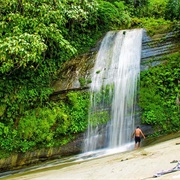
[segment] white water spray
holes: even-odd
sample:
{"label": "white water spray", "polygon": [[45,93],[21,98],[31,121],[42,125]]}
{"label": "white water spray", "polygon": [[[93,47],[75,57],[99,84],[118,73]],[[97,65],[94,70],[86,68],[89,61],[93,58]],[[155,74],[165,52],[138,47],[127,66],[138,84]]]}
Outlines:
{"label": "white water spray", "polygon": [[140,68],[141,49],[142,39],[142,29],[136,29],[132,30],[126,30],[117,32],[113,31],[107,33],[102,42],[98,53],[96,59],[94,70],[92,77],[91,90],[91,106],[89,112],[89,122],[87,136],[85,139],[85,143],[84,150],[86,152],[92,151],[103,148],[110,148],[108,149],[117,148],[131,142],[131,135],[133,131],[134,127],[134,120],[136,100],[137,84],[139,78]]}

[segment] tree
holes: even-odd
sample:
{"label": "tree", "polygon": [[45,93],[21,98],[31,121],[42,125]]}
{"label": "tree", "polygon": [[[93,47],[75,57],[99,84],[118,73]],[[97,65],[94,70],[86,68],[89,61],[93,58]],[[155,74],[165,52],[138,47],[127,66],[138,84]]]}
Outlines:
{"label": "tree", "polygon": [[169,0],[166,6],[165,17],[166,19],[173,20],[180,20],[180,1],[178,0]]}

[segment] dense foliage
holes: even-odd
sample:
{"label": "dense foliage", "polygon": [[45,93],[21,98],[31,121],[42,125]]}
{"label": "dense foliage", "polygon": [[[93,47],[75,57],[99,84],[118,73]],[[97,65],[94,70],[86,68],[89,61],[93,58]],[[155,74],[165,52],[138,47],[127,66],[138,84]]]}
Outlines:
{"label": "dense foliage", "polygon": [[[66,99],[56,102],[50,102],[43,106],[24,111],[23,116],[18,116],[18,118],[13,124],[12,120],[7,126],[6,122],[0,121],[0,133],[1,149],[4,152],[24,152],[28,150],[35,148],[45,147],[49,147],[66,144],[70,140],[72,139],[74,134],[85,131],[87,124],[87,120],[89,100],[89,93],[85,92],[84,93],[76,92],[70,92],[66,95]],[[1,156],[5,156],[2,153]]]}
{"label": "dense foliage", "polygon": [[[52,102],[49,97],[53,92],[51,85],[63,63],[72,58],[80,54],[88,51],[107,31],[119,29],[139,27],[147,28],[152,35],[156,29],[164,25],[169,25],[174,24],[174,30],[180,30],[178,22],[180,17],[179,14],[180,4],[178,0],[140,0],[136,1],[132,0],[94,0],[90,1],[86,0],[7,0],[0,0],[0,84],[0,150],[3,151],[2,156],[7,152],[24,152],[33,148],[47,147],[67,143],[72,134],[82,132],[87,128],[87,111],[89,103],[89,94],[76,92],[68,93],[64,101]],[[57,144],[56,138],[59,140]]]}
{"label": "dense foliage", "polygon": [[[110,9],[107,4],[102,2],[100,7],[96,1],[90,2],[86,1],[72,0],[56,1],[50,0],[27,0],[23,1],[13,0],[9,0],[5,1],[1,0],[0,21],[0,70],[1,80],[0,93],[0,107],[1,129],[0,137],[1,139],[1,148],[7,150],[12,151],[16,150],[20,151],[22,144],[26,144],[22,151],[24,151],[43,142],[46,144],[46,139],[52,140],[52,139],[68,132],[74,133],[84,131],[84,119],[87,113],[85,108],[83,109],[84,105],[80,103],[79,107],[83,112],[75,108],[72,112],[65,116],[57,114],[59,120],[53,115],[54,109],[49,108],[49,96],[53,91],[51,84],[52,80],[56,77],[56,73],[63,63],[74,56],[87,50],[87,48],[92,47],[99,37],[105,32],[110,29],[110,26],[117,24],[122,24],[123,15],[125,14],[122,3],[118,3],[116,8],[113,4]],[[68,111],[70,105],[63,106],[61,104],[59,113],[64,109]],[[102,16],[103,12],[107,12],[106,17]],[[53,134],[49,131],[53,127],[54,130]],[[62,123],[57,126],[55,125],[58,121]],[[106,18],[109,18],[109,22],[107,25]],[[35,127],[40,128],[45,130],[37,130]],[[121,14],[122,18],[117,18]],[[116,10],[119,14],[113,12]],[[114,19],[112,23],[110,19]]]}
{"label": "dense foliage", "polygon": [[140,100],[139,104],[142,109],[142,122],[148,124],[152,125],[155,127],[158,134],[160,133],[175,132],[180,129],[180,120],[179,122],[180,116],[180,54],[179,53],[163,58],[163,63],[157,66],[149,68],[149,69],[141,73]]}

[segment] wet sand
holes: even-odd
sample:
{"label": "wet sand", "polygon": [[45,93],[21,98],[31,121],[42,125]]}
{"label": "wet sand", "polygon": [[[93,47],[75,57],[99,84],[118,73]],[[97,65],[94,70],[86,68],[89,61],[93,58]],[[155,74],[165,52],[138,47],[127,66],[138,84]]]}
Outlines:
{"label": "wet sand", "polygon": [[[25,174],[12,176],[5,179],[17,180],[21,179],[22,180],[142,180],[155,179],[154,175],[159,172],[163,170],[168,170],[174,168],[177,164],[180,159],[180,137],[153,145],[146,146],[136,150],[116,154],[87,161],[76,163],[69,166],[63,167],[56,167],[52,169],[45,169],[40,171],[26,172]],[[156,178],[157,180],[163,180],[180,179],[180,171],[176,171]]]}

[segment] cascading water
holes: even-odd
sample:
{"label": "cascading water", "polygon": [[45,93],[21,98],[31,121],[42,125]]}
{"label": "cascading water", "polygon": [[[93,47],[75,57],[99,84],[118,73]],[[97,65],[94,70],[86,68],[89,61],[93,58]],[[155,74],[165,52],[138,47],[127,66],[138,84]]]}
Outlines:
{"label": "cascading water", "polygon": [[142,29],[135,29],[133,30],[127,30],[115,32],[116,31],[111,31],[107,33],[102,42],[96,58],[96,62],[94,68],[92,76],[91,91],[91,106],[89,112],[89,122],[87,134],[84,145],[84,152],[92,151],[103,148],[108,148],[110,149],[117,148],[130,142],[131,142],[131,135],[134,129],[134,120],[136,99],[137,83],[139,78],[140,68],[141,49],[142,39]]}

